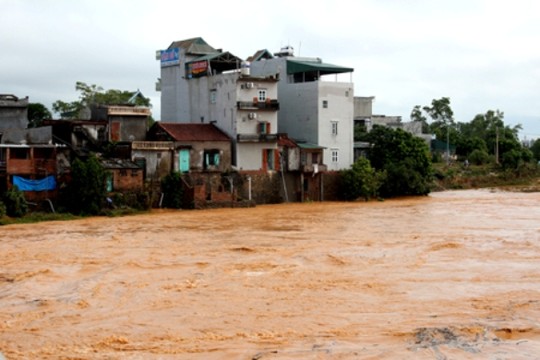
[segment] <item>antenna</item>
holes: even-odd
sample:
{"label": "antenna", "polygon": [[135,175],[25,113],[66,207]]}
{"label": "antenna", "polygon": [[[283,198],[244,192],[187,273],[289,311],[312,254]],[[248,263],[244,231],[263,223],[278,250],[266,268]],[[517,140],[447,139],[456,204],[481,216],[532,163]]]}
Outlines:
{"label": "antenna", "polygon": [[302,42],[300,40],[298,48],[298,56],[301,56],[301,46]]}

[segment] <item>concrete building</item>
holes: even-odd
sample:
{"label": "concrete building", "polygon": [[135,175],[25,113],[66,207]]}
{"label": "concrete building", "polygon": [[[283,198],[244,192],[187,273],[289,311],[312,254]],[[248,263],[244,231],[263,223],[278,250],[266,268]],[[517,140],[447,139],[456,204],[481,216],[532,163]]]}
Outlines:
{"label": "concrete building", "polygon": [[254,171],[270,171],[279,169],[279,153],[277,143],[278,117],[279,104],[277,100],[277,88],[278,78],[275,73],[264,76],[252,76],[248,68],[242,67],[243,61],[230,53],[217,50],[210,46],[201,37],[171,43],[169,48],[160,52],[162,121],[167,122],[202,123],[213,123],[230,137],[233,141],[231,163],[237,170]]}
{"label": "concrete building", "polygon": [[267,51],[258,51],[252,58],[250,66],[251,74],[259,76],[269,76],[277,73],[279,77],[278,90],[280,105],[280,110],[278,114],[278,131],[296,140],[315,144],[325,148],[323,157],[323,163],[328,165],[328,170],[337,170],[349,168],[353,161],[353,131],[354,87],[352,81],[338,81],[338,74],[352,73],[352,68],[338,66],[322,62],[321,58],[306,58],[294,57],[292,48],[288,47],[273,56]]}

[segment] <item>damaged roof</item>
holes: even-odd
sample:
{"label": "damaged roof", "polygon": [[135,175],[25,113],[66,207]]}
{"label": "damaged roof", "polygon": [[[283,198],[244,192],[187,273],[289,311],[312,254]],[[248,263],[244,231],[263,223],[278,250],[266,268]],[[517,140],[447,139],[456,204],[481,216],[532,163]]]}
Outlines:
{"label": "damaged roof", "polygon": [[222,131],[213,124],[181,123],[167,123],[159,122],[155,124],[169,135],[173,141],[231,141],[231,139]]}

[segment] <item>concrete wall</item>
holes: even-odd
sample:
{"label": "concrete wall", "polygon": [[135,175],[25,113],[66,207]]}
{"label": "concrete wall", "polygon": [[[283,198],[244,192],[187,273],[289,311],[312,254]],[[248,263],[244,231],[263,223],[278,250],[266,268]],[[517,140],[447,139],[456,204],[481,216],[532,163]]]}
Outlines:
{"label": "concrete wall", "polygon": [[165,122],[190,122],[190,105],[188,81],[185,77],[185,69],[186,57],[184,49],[179,49],[180,64],[161,68],[161,120]]}
{"label": "concrete wall", "polygon": [[0,96],[0,133],[2,129],[26,129],[28,124],[28,115],[27,117],[28,103],[29,105],[28,97],[19,99],[13,96]]}
{"label": "concrete wall", "polygon": [[3,134],[0,143],[9,144],[47,144],[52,142],[52,129],[51,125],[46,127],[35,128],[27,129],[18,129],[14,128],[10,129],[0,129]]}
{"label": "concrete wall", "polygon": [[236,147],[237,149],[238,166],[238,170],[251,171],[258,171],[263,169],[263,150],[270,149],[277,150],[277,143],[253,142],[248,142],[246,143],[237,143]]}
{"label": "concrete wall", "polygon": [[[323,154],[323,163],[327,165],[329,170],[336,170],[347,169],[354,162],[353,119],[353,83],[319,82],[319,132],[318,145],[326,147]],[[332,161],[332,149],[338,150],[338,162]],[[337,135],[332,133],[332,122],[337,123],[338,129]],[[322,105],[322,101],[327,101],[328,107],[323,109]]]}
{"label": "concrete wall", "polygon": [[[121,116],[111,116],[109,121],[111,125],[109,130],[110,134],[110,140],[117,141],[143,141],[146,139],[147,125],[147,117]],[[115,134],[113,132],[117,125],[119,129],[119,133]]]}
{"label": "concrete wall", "polygon": [[[278,113],[278,128],[279,132],[287,133],[293,139],[306,141],[326,147],[324,151],[324,163],[328,165],[328,170],[348,169],[354,160],[353,141],[354,95],[354,84],[349,82],[319,81],[300,83],[290,83],[286,71],[286,58],[275,58],[267,60],[258,61],[251,63],[251,72],[255,75],[270,75],[279,71],[278,97],[280,104],[280,109]],[[338,121],[338,136],[332,136],[332,121]],[[332,162],[331,153],[332,149],[337,149],[339,154],[337,163]],[[328,107],[323,109],[323,101],[328,101]]]}
{"label": "concrete wall", "polygon": [[375,97],[354,97],[354,118],[369,118],[373,115],[372,109],[374,98]]}
{"label": "concrete wall", "polygon": [[[228,142],[220,142],[214,141],[212,142],[191,142],[189,146],[193,147],[190,150],[190,171],[200,172],[203,171],[208,171],[223,172],[231,169],[231,144]],[[219,150],[220,157],[219,166],[204,169],[204,150]],[[175,153],[173,167],[174,171],[179,171],[179,155],[178,150]],[[178,147],[179,143],[174,146]],[[181,144],[185,146],[185,143]]]}

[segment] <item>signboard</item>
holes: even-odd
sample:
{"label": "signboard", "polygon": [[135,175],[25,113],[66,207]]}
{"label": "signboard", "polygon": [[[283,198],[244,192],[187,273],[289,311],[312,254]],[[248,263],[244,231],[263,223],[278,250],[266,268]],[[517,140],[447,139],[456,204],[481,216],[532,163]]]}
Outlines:
{"label": "signboard", "polygon": [[161,67],[165,67],[170,66],[177,65],[180,63],[179,58],[179,49],[177,48],[172,48],[174,49],[163,50],[162,49],[160,58],[161,66]]}
{"label": "signboard", "polygon": [[204,60],[201,61],[193,62],[186,64],[186,71],[188,78],[193,78],[200,77],[204,76],[208,74],[208,61]]}

